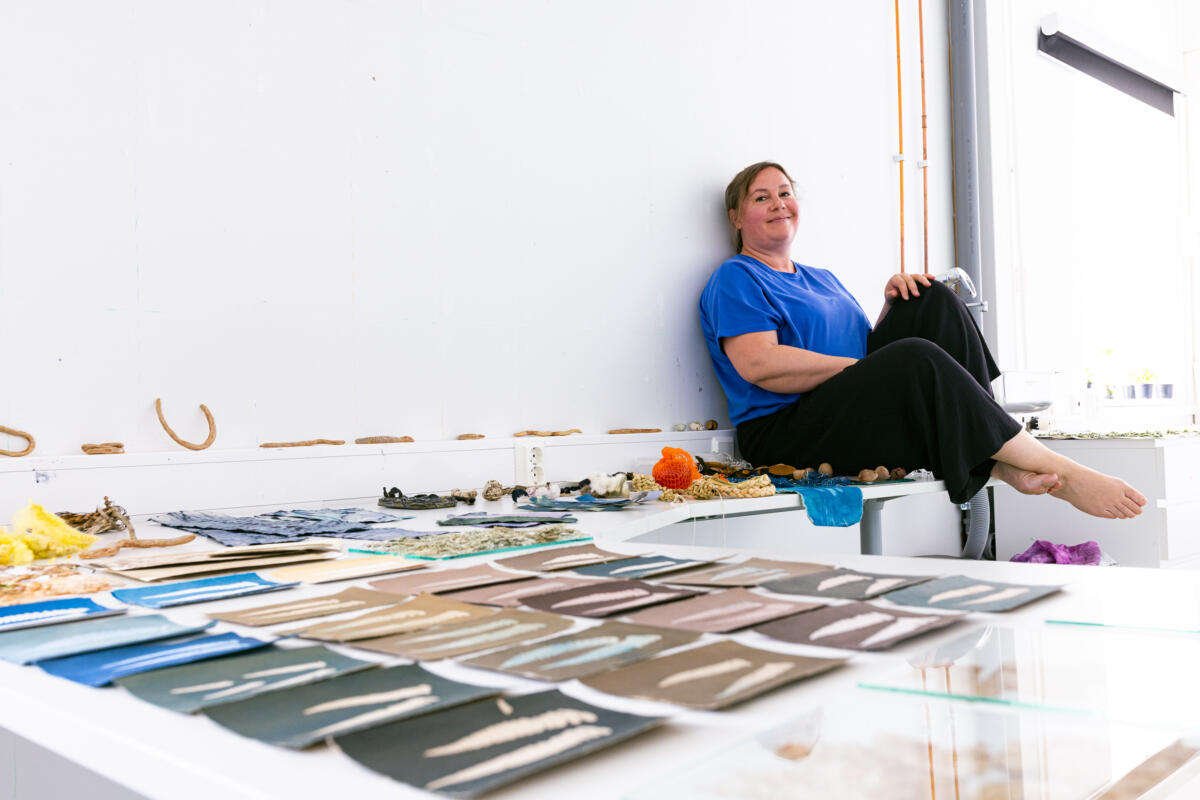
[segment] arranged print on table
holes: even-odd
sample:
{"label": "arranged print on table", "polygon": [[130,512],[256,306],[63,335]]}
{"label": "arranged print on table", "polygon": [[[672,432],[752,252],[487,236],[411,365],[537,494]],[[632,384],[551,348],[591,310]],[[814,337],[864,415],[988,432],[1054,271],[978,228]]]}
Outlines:
{"label": "arranged print on table", "polygon": [[703,632],[719,633],[741,629],[782,617],[823,607],[821,602],[794,602],[770,598],[742,588],[735,588],[654,607],[631,615],[630,620],[635,623]]}
{"label": "arranged print on table", "polygon": [[176,711],[188,713],[212,706],[243,700],[263,693],[281,690],[329,679],[341,675],[377,667],[377,663],[353,658],[336,653],[321,645],[286,649],[272,646],[244,654],[146,672],[118,679],[116,683],[142,700]]}
{"label": "arranged print on table", "polygon": [[669,582],[690,585],[730,587],[747,586],[756,586],[768,581],[777,580],[796,575],[801,575],[833,569],[830,565],[785,561],[757,558],[751,558],[736,564],[720,564],[713,567],[671,576]]}
{"label": "arranged print on table", "polygon": [[521,570],[532,572],[545,572],[564,569],[572,569],[583,566],[632,558],[630,556],[603,550],[591,544],[551,549],[498,560],[496,563],[508,569]]}
{"label": "arranged print on table", "polygon": [[293,587],[297,583],[286,583],[268,580],[255,573],[240,573],[233,575],[193,580],[157,586],[113,590],[112,594],[115,598],[126,603],[158,609],[176,606],[281,590]]}
{"label": "arranged print on table", "polygon": [[731,640],[689,649],[581,679],[584,684],[603,692],[631,698],[667,702],[699,709],[716,709],[746,700],[782,685],[825,672],[844,663],[844,659],[814,658],[773,652],[747,647]]}
{"label": "arranged print on table", "polygon": [[540,771],[632,737],[661,723],[660,718],[626,714],[597,707],[554,691],[514,697],[490,699],[337,738],[333,741],[346,755],[370,769],[422,789],[455,797],[472,798]]}
{"label": "arranged print on table", "polygon": [[885,600],[899,605],[921,606],[969,611],[998,612],[1011,610],[1061,590],[1061,585],[1030,585],[985,581],[964,576],[947,576],[885,595]]}
{"label": "arranged print on table", "polygon": [[125,608],[111,608],[100,604],[90,598],[67,598],[46,600],[0,607],[0,631],[7,631],[92,618],[125,614]]}
{"label": "arranged print on table", "polygon": [[604,579],[591,579],[569,576],[557,576],[555,577],[538,577],[507,584],[493,585],[449,593],[443,596],[460,601],[493,606],[510,607],[521,605],[526,597],[587,585],[593,585],[609,582]]}
{"label": "arranged print on table", "polygon": [[838,568],[832,570],[791,577],[764,583],[761,588],[772,592],[844,599],[865,600],[889,592],[931,580],[930,576],[904,576],[855,571],[850,569]]}
{"label": "arranged print on table", "polygon": [[0,633],[0,659],[19,664],[24,664],[99,650],[197,633],[211,626],[212,622],[188,626],[177,624],[158,614],[149,614],[100,618]]}
{"label": "arranged print on table", "polygon": [[642,556],[576,568],[578,574],[596,577],[607,577],[617,579],[640,579],[710,565],[712,560],[683,559],[664,556]]}
{"label": "arranged print on table", "polygon": [[574,624],[572,619],[553,614],[512,609],[507,609],[492,615],[454,624],[445,625],[429,630],[355,642],[356,646],[367,650],[427,661],[454,657],[515,644],[532,639],[539,639],[563,632]]}
{"label": "arranged print on table", "polygon": [[699,592],[688,589],[664,586],[634,580],[614,581],[599,585],[578,587],[526,597],[523,602],[528,607],[553,613],[590,617],[604,617],[627,613],[638,608],[679,600],[694,596]]}
{"label": "arranged print on table", "polygon": [[50,674],[90,686],[101,686],[128,675],[232,654],[237,652],[268,646],[269,641],[228,633],[215,635],[204,635],[182,640],[172,640],[113,648],[77,655],[36,662],[38,667]]}
{"label": "arranged print on table", "polygon": [[373,581],[370,585],[377,590],[397,594],[441,593],[494,584],[532,579],[532,575],[509,572],[497,569],[489,563],[473,567],[425,571],[421,573]]}
{"label": "arranged print on table", "polygon": [[496,613],[495,609],[456,601],[426,594],[422,594],[401,604],[366,613],[348,620],[331,621],[302,629],[297,634],[306,638],[337,642],[348,642],[362,639],[383,637],[466,620]]}
{"label": "arranged print on table", "polygon": [[243,701],[206,708],[202,712],[219,724],[242,735],[277,745],[301,748],[331,737],[495,695],[500,690],[447,680],[414,664],[361,671],[303,686],[266,693]]}
{"label": "arranged print on table", "polygon": [[218,550],[146,553],[137,555],[123,555],[91,560],[89,564],[113,571],[133,570],[219,561],[236,561],[245,558],[254,558],[277,555],[293,555],[306,552],[321,553],[337,552],[337,544],[326,542],[307,541],[274,545],[258,545],[222,548]]}
{"label": "arranged print on table", "polygon": [[953,624],[963,617],[959,614],[924,614],[859,602],[830,606],[766,623],[755,628],[757,632],[781,641],[844,649],[867,650],[885,649],[905,639]]}
{"label": "arranged print on table", "polygon": [[274,567],[305,562],[335,560],[339,554],[335,552],[323,551],[316,551],[293,554],[234,559],[211,559],[194,563],[171,566],[145,567],[119,570],[108,568],[109,571],[122,576],[145,582],[154,582],[189,577],[251,570],[266,567]]}
{"label": "arranged print on table", "polygon": [[286,581],[296,581],[313,584],[364,578],[384,574],[425,568],[425,564],[387,555],[375,555],[340,559],[329,563],[312,564],[283,568],[270,571],[267,575],[275,580]]}
{"label": "arranged print on table", "polygon": [[209,614],[210,618],[241,625],[260,627],[398,604],[405,601],[407,597],[356,587],[350,587],[338,593],[288,602]]}
{"label": "arranged print on table", "polygon": [[571,634],[469,658],[462,664],[545,681],[563,681],[588,675],[649,658],[660,652],[689,643],[698,638],[698,633],[609,621],[599,626]]}

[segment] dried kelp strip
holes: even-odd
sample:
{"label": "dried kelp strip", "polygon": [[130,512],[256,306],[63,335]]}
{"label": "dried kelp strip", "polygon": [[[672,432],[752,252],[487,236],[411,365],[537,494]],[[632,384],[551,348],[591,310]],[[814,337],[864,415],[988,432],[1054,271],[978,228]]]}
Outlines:
{"label": "dried kelp strip", "polygon": [[92,535],[113,531],[125,530],[128,519],[126,510],[121,506],[112,504],[108,496],[104,496],[104,507],[97,507],[94,511],[81,513],[65,512],[58,512],[58,516],[74,529]]}
{"label": "dried kelp strip", "polygon": [[393,487],[389,490],[384,486],[382,495],[378,501],[378,505],[385,507],[412,510],[424,510],[456,507],[458,500],[454,497],[445,497],[430,493],[411,495],[406,495],[397,487]]}
{"label": "dried kelp strip", "polygon": [[486,438],[484,434],[472,433],[465,433],[458,436],[457,437],[458,440],[473,440]]}
{"label": "dried kelp strip", "polygon": [[571,428],[571,429],[559,431],[539,430],[526,430],[514,433],[513,437],[538,436],[546,437],[557,436],[565,436],[573,434],[582,434],[581,430],[577,428]]}
{"label": "dried kelp strip", "polygon": [[81,450],[86,454],[92,455],[103,454],[122,454],[125,452],[123,443],[119,442],[107,442],[95,444],[87,443],[81,445]]}
{"label": "dried kelp strip", "polygon": [[301,447],[319,445],[344,445],[346,440],[335,440],[320,438],[316,439],[290,442],[274,442],[264,443],[259,446],[262,448],[272,448]]}
{"label": "dried kelp strip", "polygon": [[607,432],[610,434],[627,434],[652,433],[661,432],[661,428],[620,428],[616,429],[612,429]]}
{"label": "dried kelp strip", "polygon": [[209,430],[207,438],[201,443],[197,444],[183,440],[175,432],[166,422],[162,410],[161,398],[155,398],[155,410],[161,425],[172,440],[184,447],[196,451],[205,449],[212,445],[215,440],[216,432],[215,419],[206,405],[200,403],[200,408],[206,419]]}
{"label": "dried kelp strip", "polygon": [[404,555],[429,558],[443,558],[502,549],[525,547],[584,538],[584,534],[575,529],[561,525],[552,525],[535,529],[516,529],[497,527],[486,530],[445,533],[417,538],[399,539],[387,542],[385,546],[388,552]]}
{"label": "dried kelp strip", "polygon": [[406,443],[415,442],[411,436],[404,436],[375,436],[361,437],[354,440],[356,444],[372,444],[395,443]]}
{"label": "dried kelp strip", "polygon": [[89,559],[113,556],[120,550],[127,547],[140,548],[151,548],[175,546],[187,543],[195,539],[195,533],[167,539],[142,540],[137,538],[134,528],[123,507],[111,505],[108,497],[105,497],[105,509],[99,509],[92,515],[70,515],[74,516],[94,516],[97,524],[108,524],[115,518],[120,527],[106,529],[106,530],[121,529],[127,530],[129,536],[108,546],[89,550],[78,554],[79,559]]}
{"label": "dried kelp strip", "polygon": [[32,453],[36,445],[35,439],[31,434],[1,425],[0,426],[0,433],[16,436],[26,440],[29,444],[22,450],[18,451],[12,450],[0,449],[0,455],[11,457],[21,457]]}

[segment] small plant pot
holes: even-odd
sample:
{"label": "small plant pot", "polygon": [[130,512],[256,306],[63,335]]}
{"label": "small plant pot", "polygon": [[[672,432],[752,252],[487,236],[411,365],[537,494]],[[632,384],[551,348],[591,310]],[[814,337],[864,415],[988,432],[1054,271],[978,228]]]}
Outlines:
{"label": "small plant pot", "polygon": [[1124,397],[1129,400],[1134,400],[1137,396],[1136,389],[1138,388],[1134,385],[1124,385]]}
{"label": "small plant pot", "polygon": [[1173,399],[1173,384],[1169,383],[1157,384],[1157,396],[1162,399]]}
{"label": "small plant pot", "polygon": [[1154,394],[1154,384],[1145,383],[1138,385],[1138,392],[1140,397],[1146,399],[1152,398]]}

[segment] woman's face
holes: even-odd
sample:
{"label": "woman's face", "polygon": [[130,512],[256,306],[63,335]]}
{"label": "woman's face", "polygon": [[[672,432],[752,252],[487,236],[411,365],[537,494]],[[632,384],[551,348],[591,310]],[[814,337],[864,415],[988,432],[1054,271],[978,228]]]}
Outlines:
{"label": "woman's face", "polygon": [[730,212],[730,218],[735,227],[742,232],[743,247],[759,250],[777,250],[781,246],[790,245],[796,234],[798,221],[798,206],[790,181],[778,168],[767,167],[756,176],[739,208]]}

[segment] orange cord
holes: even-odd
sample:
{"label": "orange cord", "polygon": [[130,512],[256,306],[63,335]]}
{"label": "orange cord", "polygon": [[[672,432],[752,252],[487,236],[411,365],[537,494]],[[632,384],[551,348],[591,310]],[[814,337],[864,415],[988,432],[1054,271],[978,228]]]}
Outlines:
{"label": "orange cord", "polygon": [[924,40],[923,31],[923,0],[918,0],[919,37],[920,47],[921,106],[922,110],[921,122],[922,126],[922,165],[921,170],[923,185],[923,243],[924,269],[925,273],[929,273],[929,236],[928,213],[928,164],[927,141],[927,117]]}
{"label": "orange cord", "polygon": [[894,0],[895,15],[897,78],[898,114],[898,130],[899,152],[902,159],[898,162],[899,172],[899,201],[900,223],[900,273],[905,272],[905,249],[904,245],[905,233],[904,203],[903,116],[902,85],[901,78],[901,46],[899,0]]}

